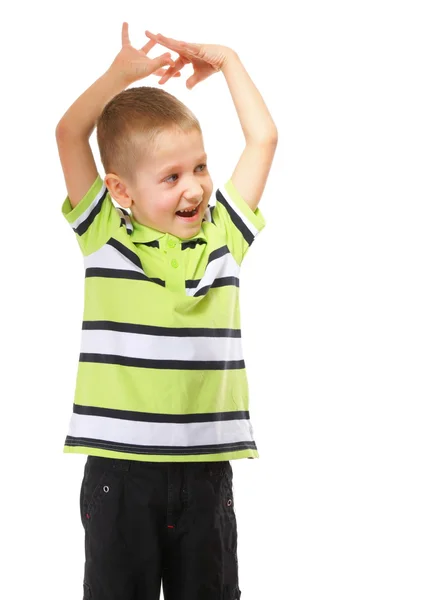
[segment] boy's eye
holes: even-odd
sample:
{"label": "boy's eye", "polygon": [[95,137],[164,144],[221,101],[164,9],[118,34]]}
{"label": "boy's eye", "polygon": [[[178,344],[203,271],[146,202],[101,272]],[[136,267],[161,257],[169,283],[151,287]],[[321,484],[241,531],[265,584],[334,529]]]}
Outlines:
{"label": "boy's eye", "polygon": [[[164,180],[164,181],[168,181],[169,179],[173,177],[177,177],[177,174],[173,174],[171,175]],[[201,167],[205,167],[206,169],[207,165],[205,164],[201,164],[196,168]],[[204,168],[203,170],[205,170]]]}

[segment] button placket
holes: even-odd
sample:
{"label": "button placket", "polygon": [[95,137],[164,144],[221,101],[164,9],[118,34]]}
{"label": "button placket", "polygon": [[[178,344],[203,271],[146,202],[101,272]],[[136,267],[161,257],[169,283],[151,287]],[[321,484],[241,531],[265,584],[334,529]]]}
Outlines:
{"label": "button placket", "polygon": [[181,255],[181,246],[178,240],[169,234],[165,241],[164,254],[165,252],[165,260],[168,267],[167,270],[167,287],[173,291],[183,292],[185,290],[184,273],[183,263]]}

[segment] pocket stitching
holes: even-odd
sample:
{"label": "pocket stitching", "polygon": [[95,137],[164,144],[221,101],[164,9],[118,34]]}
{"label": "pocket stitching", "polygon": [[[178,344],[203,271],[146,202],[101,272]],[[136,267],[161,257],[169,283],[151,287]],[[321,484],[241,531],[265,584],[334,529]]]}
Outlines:
{"label": "pocket stitching", "polygon": [[[99,502],[102,497],[100,492],[103,486],[103,484],[106,478],[111,472],[108,470],[103,470],[100,475],[92,493],[89,501],[87,502],[85,496],[83,499],[83,513],[84,523],[87,524],[91,519],[96,512],[99,506]],[[89,514],[89,520],[85,515]]]}

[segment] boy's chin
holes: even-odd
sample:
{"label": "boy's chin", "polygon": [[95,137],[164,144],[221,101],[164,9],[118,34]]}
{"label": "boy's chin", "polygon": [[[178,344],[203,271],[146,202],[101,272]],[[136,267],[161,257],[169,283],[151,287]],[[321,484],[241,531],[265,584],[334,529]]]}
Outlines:
{"label": "boy's chin", "polygon": [[177,228],[182,235],[186,233],[185,237],[189,238],[192,237],[201,230],[202,221],[198,220],[199,221],[190,222],[186,223],[177,217],[174,228]]}
{"label": "boy's chin", "polygon": [[178,237],[182,239],[188,239],[188,240],[194,237],[199,234],[200,230],[200,228],[193,228],[190,232],[186,231],[179,231],[177,234]]}

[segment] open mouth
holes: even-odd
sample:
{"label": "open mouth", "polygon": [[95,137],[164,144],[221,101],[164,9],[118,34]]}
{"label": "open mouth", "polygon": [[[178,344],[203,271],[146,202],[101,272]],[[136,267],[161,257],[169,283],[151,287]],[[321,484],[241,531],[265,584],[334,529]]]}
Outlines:
{"label": "open mouth", "polygon": [[187,211],[178,211],[175,213],[178,217],[183,219],[186,221],[195,220],[198,215],[199,211],[199,204],[195,209],[189,212]]}

